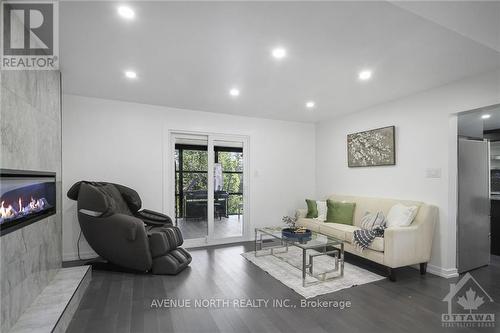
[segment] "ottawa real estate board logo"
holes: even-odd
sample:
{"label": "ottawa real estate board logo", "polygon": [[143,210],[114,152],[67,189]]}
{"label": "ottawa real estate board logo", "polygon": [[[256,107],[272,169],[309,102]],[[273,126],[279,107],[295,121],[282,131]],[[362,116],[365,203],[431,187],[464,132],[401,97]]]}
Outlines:
{"label": "ottawa real estate board logo", "polygon": [[448,303],[448,312],[442,314],[442,326],[453,328],[488,328],[495,327],[495,313],[490,313],[486,310],[489,304],[494,302],[492,299],[471,274],[467,273],[455,284],[450,284],[450,290],[443,300]]}
{"label": "ottawa real estate board logo", "polygon": [[1,1],[1,51],[0,68],[3,70],[55,70],[59,68],[58,39],[58,3],[55,1]]}

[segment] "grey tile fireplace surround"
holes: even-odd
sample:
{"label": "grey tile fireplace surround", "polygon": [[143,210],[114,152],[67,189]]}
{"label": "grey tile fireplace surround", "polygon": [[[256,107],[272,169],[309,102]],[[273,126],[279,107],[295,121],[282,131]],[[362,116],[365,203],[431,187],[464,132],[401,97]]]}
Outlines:
{"label": "grey tile fireplace surround", "polygon": [[56,203],[57,209],[55,214],[0,237],[0,282],[1,286],[0,293],[1,332],[8,332],[18,320],[22,314],[26,312],[44,289],[53,281],[56,276],[60,276],[62,259],[61,169],[61,114],[60,73],[56,71],[1,71],[0,111],[1,135],[0,168],[5,169],[47,171],[55,172],[57,193]]}

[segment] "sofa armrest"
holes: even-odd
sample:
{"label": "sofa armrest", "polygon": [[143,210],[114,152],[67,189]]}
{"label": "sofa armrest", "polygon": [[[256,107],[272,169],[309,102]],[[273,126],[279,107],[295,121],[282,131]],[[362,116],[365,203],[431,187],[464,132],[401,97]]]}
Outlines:
{"label": "sofa armrest", "polygon": [[407,227],[393,227],[385,229],[384,252],[384,264],[392,268],[429,262],[430,260],[435,226],[439,219],[439,215],[438,208],[432,205],[424,205],[419,208],[419,211],[413,223]]}
{"label": "sofa armrest", "polygon": [[424,229],[421,225],[414,225],[416,226],[400,227],[393,227],[385,229],[384,240],[384,264],[389,267],[394,268],[428,262],[430,258],[430,249],[433,239],[425,236]]}
{"label": "sofa armrest", "polygon": [[303,218],[305,218],[307,214],[307,209],[298,209],[297,208],[296,213],[295,217],[298,219]]}

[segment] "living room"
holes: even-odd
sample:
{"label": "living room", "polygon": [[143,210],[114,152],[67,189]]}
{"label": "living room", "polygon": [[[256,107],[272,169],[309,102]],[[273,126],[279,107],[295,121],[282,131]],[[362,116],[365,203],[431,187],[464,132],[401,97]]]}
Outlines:
{"label": "living room", "polygon": [[1,332],[150,332],[385,331],[494,331],[498,329],[500,260],[499,255],[498,164],[500,133],[500,1],[397,2],[391,1],[344,2],[188,1],[91,1],[2,1],[1,140]]}

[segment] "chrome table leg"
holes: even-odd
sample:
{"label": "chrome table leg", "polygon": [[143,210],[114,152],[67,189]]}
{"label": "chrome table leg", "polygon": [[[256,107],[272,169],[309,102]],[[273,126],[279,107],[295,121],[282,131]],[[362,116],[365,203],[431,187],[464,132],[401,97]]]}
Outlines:
{"label": "chrome table leg", "polygon": [[306,273],[307,267],[306,258],[306,249],[303,249],[303,254],[302,272],[303,287],[306,287]]}

